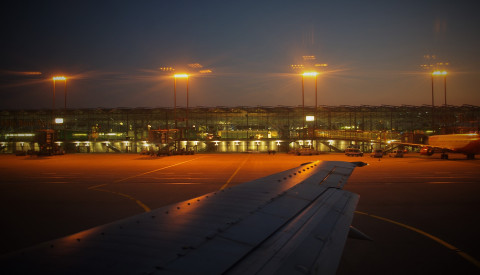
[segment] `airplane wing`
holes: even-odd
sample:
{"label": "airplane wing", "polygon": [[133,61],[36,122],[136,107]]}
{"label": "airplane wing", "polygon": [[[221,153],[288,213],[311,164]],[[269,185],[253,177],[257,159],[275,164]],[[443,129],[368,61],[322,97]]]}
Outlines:
{"label": "airplane wing", "polygon": [[296,168],[168,206],[51,241],[0,257],[0,262],[4,274],[251,274],[334,274],[338,266],[359,196],[342,189],[357,163],[326,161],[317,161],[304,164]]}

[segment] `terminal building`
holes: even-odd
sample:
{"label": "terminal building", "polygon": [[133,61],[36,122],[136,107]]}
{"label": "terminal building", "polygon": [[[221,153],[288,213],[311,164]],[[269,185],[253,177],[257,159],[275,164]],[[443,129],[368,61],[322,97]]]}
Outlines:
{"label": "terminal building", "polygon": [[65,153],[108,153],[177,152],[290,152],[304,147],[320,152],[337,151],[341,152],[350,147],[360,148],[365,153],[377,148],[386,148],[392,140],[401,140],[405,142],[425,143],[427,135],[476,132],[480,129],[480,106],[463,105],[459,106],[388,106],[345,106],[293,107],[285,106],[227,107],[161,108],[112,108],[47,110],[0,110],[0,153],[39,152],[47,143]]}

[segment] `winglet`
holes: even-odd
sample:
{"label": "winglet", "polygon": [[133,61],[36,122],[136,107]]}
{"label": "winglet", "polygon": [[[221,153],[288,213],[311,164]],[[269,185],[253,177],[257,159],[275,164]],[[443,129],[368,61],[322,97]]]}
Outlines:
{"label": "winglet", "polygon": [[349,229],[348,237],[351,238],[355,239],[364,240],[373,241],[373,239],[369,237],[369,236],[352,226],[350,226],[350,231]]}
{"label": "winglet", "polygon": [[357,166],[358,167],[362,167],[368,165],[368,163],[362,162],[350,162],[353,164]]}

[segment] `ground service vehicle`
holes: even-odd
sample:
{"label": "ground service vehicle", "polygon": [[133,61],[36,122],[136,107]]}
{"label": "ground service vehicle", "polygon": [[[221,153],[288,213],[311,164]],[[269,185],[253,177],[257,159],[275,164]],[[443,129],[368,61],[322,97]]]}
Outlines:
{"label": "ground service vehicle", "polygon": [[403,150],[395,150],[389,153],[389,157],[402,158],[404,153]]}
{"label": "ground service vehicle", "polygon": [[371,157],[378,158],[382,158],[383,156],[383,150],[381,149],[377,149],[373,151],[371,155]]}
{"label": "ground service vehicle", "polygon": [[345,155],[348,156],[353,156],[357,157],[356,156],[360,157],[363,156],[363,152],[362,152],[357,148],[347,148],[345,151]]}
{"label": "ground service vehicle", "polygon": [[318,155],[319,153],[318,151],[312,148],[299,148],[301,149],[297,149],[294,153],[299,156],[302,155]]}

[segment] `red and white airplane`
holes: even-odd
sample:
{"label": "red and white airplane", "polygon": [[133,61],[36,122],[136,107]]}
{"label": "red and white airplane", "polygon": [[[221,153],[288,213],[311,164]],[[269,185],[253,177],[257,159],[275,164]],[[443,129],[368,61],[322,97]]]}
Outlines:
{"label": "red and white airplane", "polygon": [[438,135],[430,136],[428,140],[428,144],[397,143],[400,144],[409,146],[422,147],[419,154],[428,155],[432,155],[436,151],[442,151],[441,159],[448,159],[448,152],[457,153],[461,153],[466,155],[468,159],[474,159],[476,154],[480,154],[480,133],[471,133],[469,134],[460,134]]}

